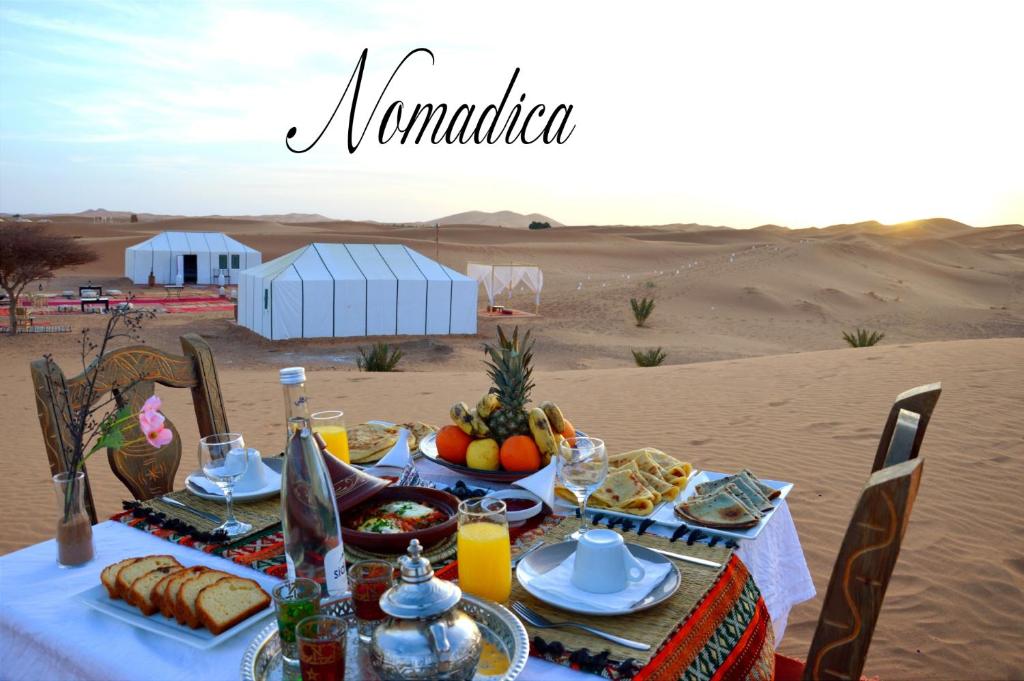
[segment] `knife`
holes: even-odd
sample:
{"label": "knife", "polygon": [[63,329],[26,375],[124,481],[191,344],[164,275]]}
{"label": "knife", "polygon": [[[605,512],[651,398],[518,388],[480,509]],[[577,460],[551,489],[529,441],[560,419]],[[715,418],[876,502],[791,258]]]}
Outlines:
{"label": "knife", "polygon": [[209,521],[219,524],[223,521],[219,517],[211,513],[199,510],[185,504],[173,498],[166,496],[162,496],[160,500],[167,504],[190,512]]}
{"label": "knife", "polygon": [[650,547],[645,547],[657,553],[667,557],[691,563],[708,567],[718,568],[722,567],[722,564],[712,561],[695,557],[679,554],[656,548]]}

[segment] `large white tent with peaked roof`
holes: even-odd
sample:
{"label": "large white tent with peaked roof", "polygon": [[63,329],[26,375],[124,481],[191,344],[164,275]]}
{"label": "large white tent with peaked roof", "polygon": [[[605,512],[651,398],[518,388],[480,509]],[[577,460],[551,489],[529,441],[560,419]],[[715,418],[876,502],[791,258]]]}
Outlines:
{"label": "large white tent with peaked roof", "polygon": [[125,276],[137,284],[147,284],[149,273],[153,274],[157,284],[198,284],[205,285],[218,283],[221,275],[231,283],[237,282],[239,273],[243,270],[261,264],[261,253],[222,233],[212,232],[181,232],[167,231],[159,234],[143,242],[125,249]]}
{"label": "large white tent with peaked roof", "polygon": [[238,292],[238,320],[240,324],[269,339],[409,335],[475,334],[477,327],[477,281],[442,265],[403,245],[314,243],[241,273]]}

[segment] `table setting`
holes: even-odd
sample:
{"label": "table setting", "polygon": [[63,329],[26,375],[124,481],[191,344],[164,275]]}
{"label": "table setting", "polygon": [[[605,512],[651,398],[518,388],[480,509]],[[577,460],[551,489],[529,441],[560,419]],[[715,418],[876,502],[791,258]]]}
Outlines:
{"label": "table setting", "polygon": [[[287,443],[281,455],[265,457],[238,433],[213,433],[202,438],[184,488],[144,500],[124,501],[124,510],[93,527],[94,557],[74,569],[57,566],[52,540],[0,558],[3,580],[2,649],[11,678],[130,678],[355,679],[676,678],[709,676],[724,668],[739,678],[772,678],[774,652],[792,607],[815,594],[786,500],[794,485],[743,470],[730,473],[701,470],[651,446],[611,453],[597,432],[578,430],[552,401],[529,408],[531,339],[517,330],[488,349],[488,372],[495,386],[472,408],[460,401],[451,406],[448,425],[381,420],[346,427],[343,411],[310,412],[302,367],[282,368]],[[74,632],[74,656],[65,652],[67,632]],[[103,641],[115,641],[124,654],[114,654]]]}

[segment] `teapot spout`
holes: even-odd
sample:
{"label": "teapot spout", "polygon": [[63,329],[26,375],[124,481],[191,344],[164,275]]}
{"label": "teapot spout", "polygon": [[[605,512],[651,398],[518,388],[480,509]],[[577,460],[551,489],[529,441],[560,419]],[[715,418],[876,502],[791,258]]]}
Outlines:
{"label": "teapot spout", "polygon": [[452,649],[446,633],[446,628],[442,622],[434,622],[428,628],[428,630],[434,652],[438,655],[439,659],[445,658],[447,653]]}

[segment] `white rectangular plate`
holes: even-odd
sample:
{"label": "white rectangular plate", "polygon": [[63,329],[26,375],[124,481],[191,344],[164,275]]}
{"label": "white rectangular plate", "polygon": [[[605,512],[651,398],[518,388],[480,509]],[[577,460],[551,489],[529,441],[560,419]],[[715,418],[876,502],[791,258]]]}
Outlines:
{"label": "white rectangular plate", "polygon": [[[707,471],[700,471],[689,480],[687,486],[676,499],[660,503],[649,515],[642,516],[601,508],[588,508],[588,515],[600,514],[637,521],[651,519],[660,525],[677,528],[684,524],[675,514],[674,507],[679,502],[694,496],[696,485],[726,477],[731,474]],[[770,510],[754,527],[740,530],[734,530],[719,528],[708,528],[692,522],[684,523],[689,527],[695,527],[710,534],[737,539],[755,539],[775,514]],[[772,501],[773,509],[779,506],[793,487],[793,483],[762,479],[761,482],[780,491],[779,497]],[[558,502],[560,509],[571,510],[574,506],[559,497]]]}
{"label": "white rectangular plate", "polygon": [[174,639],[200,649],[209,649],[223,642],[258,621],[273,613],[273,607],[269,607],[216,636],[204,628],[192,629],[186,625],[179,625],[175,619],[166,617],[159,613],[147,617],[136,608],[119,599],[111,599],[102,584],[98,584],[93,587],[77,594],[75,598],[86,605],[138,628],[144,629],[159,635]]}

